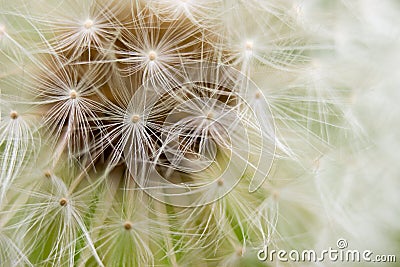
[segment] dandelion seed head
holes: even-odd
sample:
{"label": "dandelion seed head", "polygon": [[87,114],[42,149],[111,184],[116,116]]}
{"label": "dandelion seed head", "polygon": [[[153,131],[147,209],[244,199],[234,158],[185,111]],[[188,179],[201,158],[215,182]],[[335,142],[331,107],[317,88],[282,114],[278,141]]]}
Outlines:
{"label": "dandelion seed head", "polygon": [[70,89],[69,95],[71,99],[76,99],[78,95],[79,94],[75,91],[77,90],[72,89],[71,91]]}
{"label": "dandelion seed head", "polygon": [[148,54],[148,58],[151,62],[152,61],[156,60],[157,56],[157,53],[154,51],[150,51]]}
{"label": "dandelion seed head", "polygon": [[127,231],[132,229],[132,223],[129,221],[125,221],[127,222],[124,222],[123,226],[126,231],[127,229]]}
{"label": "dandelion seed head", "polygon": [[59,201],[60,206],[66,206],[68,202],[66,198],[61,198]]}
{"label": "dandelion seed head", "polygon": [[[308,64],[314,45],[306,46],[309,38],[305,40],[287,15],[287,10],[267,1],[175,0],[113,1],[110,6],[103,1],[90,1],[78,9],[74,1],[65,5],[75,14],[54,14],[54,20],[46,18],[47,14],[27,16],[29,28],[40,38],[24,40],[11,29],[0,23],[0,42],[8,41],[16,48],[0,52],[1,56],[19,63],[19,58],[26,59],[39,69],[31,74],[29,68],[23,69],[28,81],[15,87],[13,83],[5,90],[31,88],[33,98],[23,102],[44,106],[30,113],[17,106],[19,113],[6,109],[6,123],[0,125],[1,169],[1,193],[15,184],[13,180],[25,163],[31,163],[27,151],[41,144],[42,132],[31,134],[28,116],[46,117],[38,129],[54,138],[54,149],[43,148],[45,156],[52,153],[48,169],[40,169],[37,190],[26,208],[28,214],[37,213],[23,220],[34,225],[20,228],[44,234],[40,241],[34,233],[21,236],[21,255],[26,253],[33,264],[45,262],[54,265],[75,265],[76,257],[82,251],[81,266],[94,256],[99,266],[153,265],[160,244],[164,245],[161,256],[170,257],[172,263],[181,262],[181,258],[175,259],[175,252],[197,251],[205,264],[211,257],[207,257],[209,236],[214,236],[224,244],[222,252],[215,249],[219,259],[227,251],[224,267],[241,261],[245,253],[262,238],[273,241],[278,207],[283,190],[260,186],[275,169],[275,159],[291,157],[290,144],[296,142],[298,130],[327,120],[324,116],[330,110],[321,109],[321,116],[308,124],[308,107],[302,104],[307,95],[298,89],[300,95],[292,95],[292,80],[303,88],[303,79],[292,79],[297,73],[286,75],[286,70],[298,69],[307,71],[304,84],[308,87],[308,79],[322,80],[327,69],[317,63]],[[248,77],[259,77],[269,90],[266,96]],[[57,212],[61,222],[41,219],[48,217],[47,210]],[[303,19],[304,9],[299,5],[290,16]],[[68,165],[58,170],[66,149],[68,149]],[[194,209],[165,209],[161,203]],[[261,193],[247,196],[246,191],[253,192],[260,187]],[[36,58],[36,48],[47,51]],[[123,243],[112,235],[124,235]],[[66,171],[66,175],[59,179],[55,174]],[[87,220],[85,214],[89,206],[92,210]],[[59,233],[47,233],[51,226]],[[153,208],[152,197],[160,202]],[[147,203],[156,214],[147,212]],[[300,152],[303,141],[294,148]],[[40,246],[51,251],[40,253]],[[292,107],[291,102],[300,102],[298,107]],[[238,239],[230,235],[232,228]],[[271,67],[274,72],[264,75]],[[284,88],[276,93],[273,88]],[[169,247],[171,235],[174,244]],[[226,250],[225,242],[232,246]],[[43,198],[39,204],[36,197]]]}
{"label": "dandelion seed head", "polygon": [[10,114],[10,118],[13,120],[17,119],[19,115],[17,111],[11,111]]}

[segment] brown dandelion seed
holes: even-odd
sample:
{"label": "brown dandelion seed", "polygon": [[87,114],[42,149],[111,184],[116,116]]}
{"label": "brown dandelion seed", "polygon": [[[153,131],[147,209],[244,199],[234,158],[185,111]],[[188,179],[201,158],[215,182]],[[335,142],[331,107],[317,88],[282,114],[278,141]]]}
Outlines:
{"label": "brown dandelion seed", "polygon": [[10,118],[14,120],[17,119],[19,115],[18,115],[17,111],[11,111],[10,114]]}
{"label": "brown dandelion seed", "polygon": [[44,176],[47,178],[51,178],[51,172],[49,171],[45,171]]}
{"label": "brown dandelion seed", "polygon": [[140,118],[140,116],[136,114],[132,116],[131,119],[132,122],[135,123],[139,122]]}
{"label": "brown dandelion seed", "polygon": [[75,91],[77,90],[71,90],[70,93],[70,98],[72,99],[76,99],[78,95],[79,94]]}
{"label": "brown dandelion seed", "polygon": [[66,198],[61,198],[59,201],[60,206],[66,206],[68,202]]}
{"label": "brown dandelion seed", "polygon": [[128,221],[126,221],[123,225],[123,226],[125,230],[129,230],[132,229],[132,223]]}
{"label": "brown dandelion seed", "polygon": [[157,55],[155,51],[150,51],[148,55],[148,57],[150,61],[154,61],[157,57]]}

